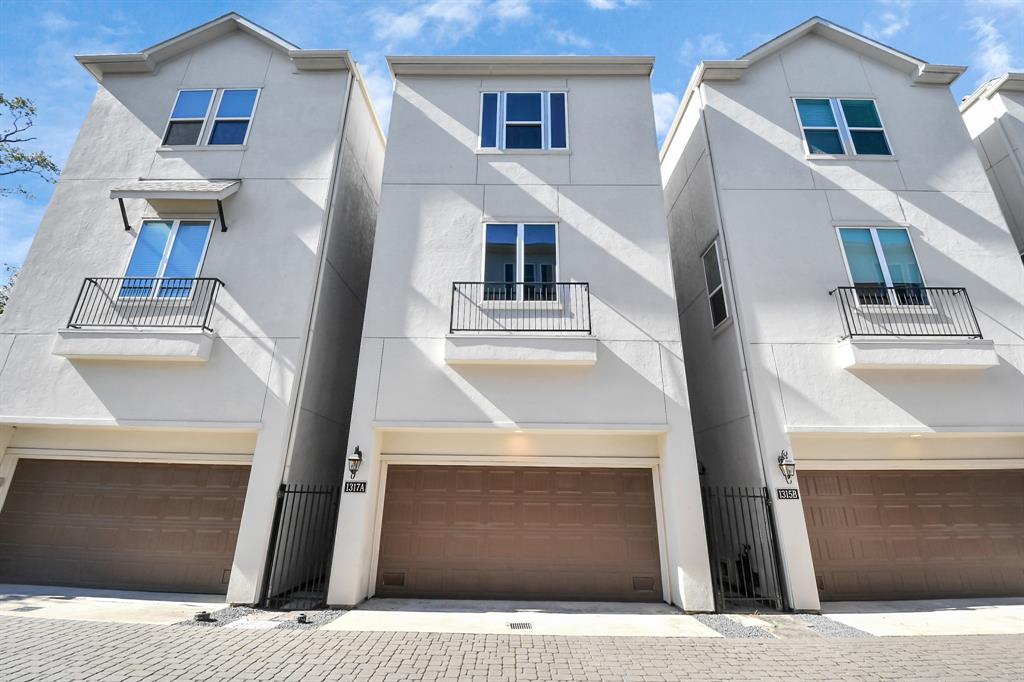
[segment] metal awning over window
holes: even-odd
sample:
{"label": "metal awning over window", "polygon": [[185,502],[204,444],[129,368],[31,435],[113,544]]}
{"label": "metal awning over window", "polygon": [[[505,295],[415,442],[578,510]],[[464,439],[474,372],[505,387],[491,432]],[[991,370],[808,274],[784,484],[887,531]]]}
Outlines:
{"label": "metal awning over window", "polygon": [[221,224],[222,232],[227,230],[221,201],[240,190],[241,179],[220,179],[218,180],[140,180],[117,185],[110,189],[110,198],[119,200],[125,230],[130,230],[123,199],[170,200],[209,200],[216,201]]}

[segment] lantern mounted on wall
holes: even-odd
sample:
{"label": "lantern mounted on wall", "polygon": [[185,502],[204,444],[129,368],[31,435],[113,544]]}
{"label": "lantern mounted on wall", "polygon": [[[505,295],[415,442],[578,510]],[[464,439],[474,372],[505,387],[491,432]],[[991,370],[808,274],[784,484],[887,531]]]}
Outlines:
{"label": "lantern mounted on wall", "polygon": [[358,445],[356,446],[352,454],[348,456],[347,461],[350,478],[354,479],[361,465],[363,459],[363,455]]}
{"label": "lantern mounted on wall", "polygon": [[796,473],[796,464],[788,450],[782,450],[782,451],[778,459],[779,468],[787,483],[792,483]]}

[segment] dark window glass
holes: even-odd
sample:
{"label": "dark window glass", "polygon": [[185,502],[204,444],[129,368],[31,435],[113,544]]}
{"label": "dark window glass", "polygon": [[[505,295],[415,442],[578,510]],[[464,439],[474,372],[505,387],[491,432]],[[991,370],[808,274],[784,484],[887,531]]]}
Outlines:
{"label": "dark window glass", "polygon": [[550,100],[551,148],[562,149],[567,147],[566,138],[565,93],[550,93]]}
{"label": "dark window glass", "polygon": [[857,154],[864,155],[891,155],[891,151],[889,147],[882,131],[849,131]]}
{"label": "dark window glass", "polygon": [[713,325],[716,327],[724,321],[727,317],[727,311],[724,292],[724,289],[720,289],[710,296],[710,302]]}
{"label": "dark window glass", "polygon": [[171,115],[171,119],[196,118],[200,119],[205,118],[213,90],[199,90],[197,91],[180,91]]}
{"label": "dark window glass", "polygon": [[703,258],[703,263],[708,291],[711,292],[718,288],[722,284],[717,255],[717,247],[713,246],[705,254]]}
{"label": "dark window glass", "polygon": [[[484,273],[485,286],[484,295],[485,300],[515,300],[515,278],[517,254],[517,240],[518,226],[513,224],[488,224],[486,228],[486,235]],[[510,283],[504,286],[503,282]]]}
{"label": "dark window glass", "polygon": [[541,121],[541,93],[510,93],[506,95],[506,104],[505,121]]}
{"label": "dark window glass", "polygon": [[836,122],[828,99],[800,99],[796,100],[802,126],[823,127],[836,127]]}
{"label": "dark window glass", "polygon": [[172,122],[168,126],[163,143],[166,145],[197,145],[203,124],[201,121],[191,122]]}
{"label": "dark window glass", "polygon": [[811,155],[812,154],[844,154],[843,146],[838,131],[830,130],[805,130],[804,132]]}
{"label": "dark window glass", "polygon": [[248,125],[248,121],[219,121],[214,124],[213,130],[210,137],[209,144],[214,145],[240,145],[244,143],[246,132]]}
{"label": "dark window glass", "polygon": [[527,300],[555,300],[556,241],[555,226],[550,224],[526,224],[524,228],[524,283],[543,283],[525,287],[524,296]]}
{"label": "dark window glass", "polygon": [[542,135],[541,124],[535,125],[506,125],[505,147],[509,149],[538,149],[542,148]]}
{"label": "dark window glass", "polygon": [[497,145],[497,111],[498,93],[484,93],[482,101],[481,136],[481,140],[480,144],[481,148],[495,148]]}
{"label": "dark window glass", "polygon": [[875,104],[872,100],[852,100],[842,99],[840,103],[848,126],[852,128],[881,128],[882,125],[876,109]]}

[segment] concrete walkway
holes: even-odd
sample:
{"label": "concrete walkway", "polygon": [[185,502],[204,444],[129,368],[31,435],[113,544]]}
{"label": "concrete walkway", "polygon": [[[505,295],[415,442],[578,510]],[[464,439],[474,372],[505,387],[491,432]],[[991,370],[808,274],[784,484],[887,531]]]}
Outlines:
{"label": "concrete walkway", "polygon": [[65,587],[0,584],[0,615],[4,616],[109,622],[153,624],[171,624],[190,619],[200,610],[213,611],[227,607],[222,595],[180,594],[89,589]]}
{"label": "concrete walkway", "polygon": [[990,598],[986,599],[962,599],[874,602],[835,602],[823,604],[822,613],[831,619],[876,636],[911,636],[1024,634],[1024,598]]}

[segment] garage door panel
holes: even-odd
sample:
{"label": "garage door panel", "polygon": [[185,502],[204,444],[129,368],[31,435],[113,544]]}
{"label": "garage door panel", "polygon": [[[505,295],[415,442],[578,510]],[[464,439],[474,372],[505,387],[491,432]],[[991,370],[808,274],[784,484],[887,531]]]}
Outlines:
{"label": "garage door panel", "polygon": [[1024,593],[1024,470],[992,472],[938,471],[898,472],[802,472],[801,485],[811,551],[822,599],[874,599],[1018,595]]}
{"label": "garage door panel", "polygon": [[[581,469],[518,467],[392,466],[388,470],[377,577],[377,596],[660,600],[660,567],[651,470]],[[406,554],[397,547],[419,546],[428,533],[430,547],[443,547],[443,551]],[[391,511],[411,509],[412,521]],[[441,486],[438,475],[443,473],[448,484]],[[446,509],[445,515],[433,514],[432,509]],[[646,476],[646,495],[640,488]]]}
{"label": "garage door panel", "polygon": [[231,567],[248,477],[249,467],[237,466],[150,464],[115,462],[22,459],[18,462],[8,498],[0,517],[0,582],[44,583],[118,588],[224,593],[226,589],[225,574]]}

